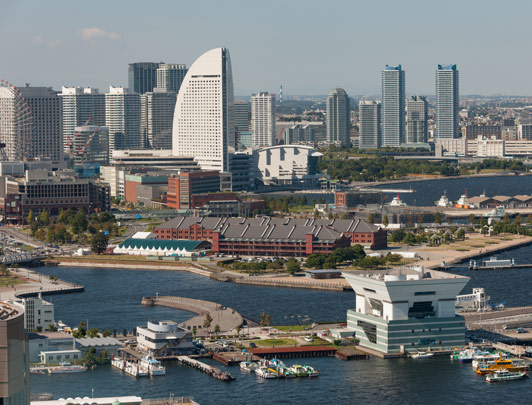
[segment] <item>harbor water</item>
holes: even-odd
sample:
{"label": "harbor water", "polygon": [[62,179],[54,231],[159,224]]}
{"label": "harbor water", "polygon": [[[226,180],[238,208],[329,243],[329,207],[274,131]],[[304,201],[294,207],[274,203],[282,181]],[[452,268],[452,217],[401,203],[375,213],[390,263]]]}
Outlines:
{"label": "harbor water", "polygon": [[[470,365],[451,363],[447,356],[424,360],[398,359],[392,360],[372,359],[347,362],[334,358],[287,359],[288,364],[303,363],[320,370],[320,377],[312,379],[262,380],[251,374],[244,374],[238,367],[228,368],[237,381],[224,383],[183,365],[167,363],[167,376],[134,380],[107,365],[85,373],[57,375],[31,375],[31,393],[50,392],[56,398],[74,396],[90,396],[93,388],[95,396],[137,395],[147,397],[193,396],[200,404],[263,404],[322,403],[341,404],[359,402],[389,404],[489,403],[488,398],[503,398],[511,403],[529,403],[527,393],[532,387],[532,379],[502,384],[488,384],[474,373]],[[89,327],[130,330],[148,320],[171,319],[180,321],[192,316],[188,312],[162,307],[141,307],[140,302],[142,296],[156,294],[181,296],[214,301],[233,308],[250,318],[257,320],[263,310],[271,315],[274,324],[298,324],[303,318],[315,321],[345,321],[346,309],[354,307],[354,293],[251,286],[220,282],[184,272],[165,271],[56,267],[41,267],[40,272],[85,285],[83,293],[48,296],[55,305],[56,317],[73,326],[81,320],[89,320]],[[506,301],[507,306],[532,305],[532,295],[528,280],[532,275],[532,269],[485,271],[472,272],[465,265],[453,267],[450,271],[470,276],[472,280],[462,292],[469,293],[473,287],[484,287],[494,303]],[[499,257],[514,257],[517,263],[526,263],[532,255],[532,247],[528,246],[501,253]]]}

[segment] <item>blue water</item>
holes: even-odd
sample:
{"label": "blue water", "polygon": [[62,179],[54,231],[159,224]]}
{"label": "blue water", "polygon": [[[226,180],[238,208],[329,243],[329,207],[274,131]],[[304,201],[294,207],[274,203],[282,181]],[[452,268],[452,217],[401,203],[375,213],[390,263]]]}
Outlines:
{"label": "blue water", "polygon": [[[333,358],[288,359],[287,364],[304,363],[319,369],[321,376],[315,379],[262,380],[253,375],[246,374],[234,367],[229,370],[238,379],[230,383],[221,382],[188,367],[176,364],[168,364],[166,376],[149,379],[133,379],[107,366],[86,373],[67,375],[31,375],[31,393],[51,392],[55,398],[71,396],[90,396],[92,387],[96,396],[138,395],[144,397],[193,396],[200,404],[330,404],[362,403],[401,404],[496,403],[503,397],[505,403],[528,403],[528,393],[532,388],[532,379],[501,384],[488,384],[474,373],[469,365],[453,364],[445,356],[423,361],[402,359],[392,360],[371,359],[366,361],[346,362]],[[354,294],[348,293],[248,286],[220,282],[183,272],[51,267],[43,267],[38,270],[86,286],[83,293],[49,296],[55,304],[56,317],[72,325],[88,318],[91,327],[131,330],[149,319],[174,319],[180,321],[192,315],[185,312],[161,307],[141,307],[140,300],[143,295],[164,294],[211,300],[234,308],[250,318],[258,319],[262,311],[270,312],[274,323],[293,323],[307,315],[316,321],[345,320],[346,309],[354,307]],[[470,292],[472,287],[485,287],[493,302],[507,301],[507,306],[532,305],[529,280],[532,276],[532,269],[473,272],[458,266],[450,270],[473,277],[463,292]],[[532,247],[525,247],[502,253],[499,257],[514,257],[517,263],[531,262]]]}
{"label": "blue water", "polygon": [[[410,193],[400,193],[401,200],[411,206],[432,206],[445,192],[448,198],[452,201],[456,201],[467,190],[468,196],[477,196],[485,192],[487,196],[503,195],[532,194],[532,176],[484,176],[472,178],[452,178],[418,181],[373,186],[373,188],[390,189],[402,189],[407,190],[412,189],[416,192]],[[329,203],[334,203],[334,193],[324,194],[316,193],[314,194],[304,194],[307,200],[307,204],[311,204],[314,199],[316,203],[320,198]],[[279,197],[285,195],[301,196],[301,194],[297,194],[286,192],[264,194],[268,197]],[[386,197],[385,203],[389,203],[397,193],[385,193],[382,197]]]}

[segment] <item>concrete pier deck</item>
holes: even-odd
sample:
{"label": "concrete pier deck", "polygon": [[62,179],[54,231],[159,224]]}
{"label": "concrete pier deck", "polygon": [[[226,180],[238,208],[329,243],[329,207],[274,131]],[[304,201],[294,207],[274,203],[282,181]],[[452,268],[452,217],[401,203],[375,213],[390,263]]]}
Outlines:
{"label": "concrete pier deck", "polygon": [[[221,332],[227,332],[236,328],[242,325],[243,319],[242,315],[235,310],[210,301],[192,299],[183,297],[165,296],[158,296],[154,297],[142,297],[142,305],[156,305],[179,309],[198,314],[187,321],[181,323],[179,326],[186,329],[191,330],[196,326],[196,336],[206,336],[214,331],[215,325],[219,326]],[[206,313],[209,313],[213,319],[209,328],[204,329],[203,325]]]}

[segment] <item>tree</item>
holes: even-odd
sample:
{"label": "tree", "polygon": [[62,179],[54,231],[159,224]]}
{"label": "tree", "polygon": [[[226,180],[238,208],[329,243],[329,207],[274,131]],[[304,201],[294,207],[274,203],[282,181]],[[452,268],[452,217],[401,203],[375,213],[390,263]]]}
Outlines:
{"label": "tree", "polygon": [[391,238],[392,242],[402,242],[406,235],[405,231],[401,229],[398,229],[392,232]]}
{"label": "tree", "polygon": [[386,214],[383,218],[382,223],[385,226],[383,227],[387,227],[389,224],[388,218]]}
{"label": "tree", "polygon": [[71,221],[72,231],[75,234],[79,234],[84,232],[87,230],[88,222],[86,216],[86,214],[82,211],[80,211],[72,217]]}
{"label": "tree", "polygon": [[293,275],[301,270],[299,262],[296,259],[292,258],[286,262],[286,268],[289,274]]}
{"label": "tree", "polygon": [[474,214],[470,214],[468,218],[468,223],[470,224],[474,224],[476,222],[476,218]]}
{"label": "tree", "polygon": [[0,267],[0,272],[2,275],[3,276],[7,276],[9,275],[9,271],[7,266],[6,264],[2,264]]}
{"label": "tree", "polygon": [[459,240],[464,240],[465,238],[465,230],[462,228],[460,228],[456,233],[456,238]]}
{"label": "tree", "polygon": [[322,268],[325,261],[326,255],[318,254],[315,253],[308,256],[305,262],[305,267],[310,268],[315,268],[317,269]]}
{"label": "tree", "polygon": [[489,230],[488,226],[486,225],[484,225],[481,229],[481,234],[484,235],[488,234]]}
{"label": "tree", "polygon": [[517,225],[521,225],[521,224],[523,220],[522,216],[520,215],[522,214],[518,214],[515,219],[514,218],[513,224]]}
{"label": "tree", "polygon": [[437,211],[434,215],[434,223],[437,224],[441,224],[441,214],[438,212]]}
{"label": "tree", "polygon": [[506,213],[503,218],[502,221],[503,224],[509,224],[510,222],[510,217],[508,213]]}
{"label": "tree", "polygon": [[57,331],[57,326],[54,324],[49,324],[48,327],[48,331],[54,332]]}
{"label": "tree", "polygon": [[375,220],[375,215],[372,213],[370,213],[368,217],[368,222],[372,224],[374,224]]}
{"label": "tree", "polygon": [[271,326],[271,318],[270,314],[266,314],[266,315],[265,319],[266,325]]}
{"label": "tree", "polygon": [[111,334],[110,330],[106,329],[105,328],[102,332],[102,336],[104,337],[108,337],[112,335]]}
{"label": "tree", "polygon": [[34,215],[32,210],[30,210],[27,217],[27,222],[28,224],[32,224],[34,220]]}
{"label": "tree", "polygon": [[262,312],[260,318],[260,326],[262,327],[266,325],[266,313],[264,312]]}
{"label": "tree", "polygon": [[47,229],[46,240],[49,244],[50,243],[54,242],[55,238],[55,233],[53,228],[51,227]]}
{"label": "tree", "polygon": [[94,253],[101,254],[104,252],[107,247],[109,240],[108,236],[103,232],[98,232],[92,237],[91,244],[91,249]]}
{"label": "tree", "polygon": [[403,242],[408,245],[414,245],[416,242],[416,238],[411,232],[407,233],[403,239]]}
{"label": "tree", "polygon": [[210,313],[206,313],[205,316],[204,320],[203,325],[204,328],[208,328],[210,327],[213,320],[212,315],[211,317]]}
{"label": "tree", "polygon": [[193,336],[195,337],[197,332],[197,328],[195,324],[192,329]]}
{"label": "tree", "polygon": [[221,330],[219,325],[217,323],[214,327],[214,333],[217,334],[221,331],[219,330]]}
{"label": "tree", "polygon": [[50,220],[49,212],[45,209],[43,209],[43,210],[39,216],[38,218],[40,223],[45,226],[49,224]]}
{"label": "tree", "polygon": [[94,338],[99,337],[99,332],[98,328],[92,328],[87,331],[87,336],[91,338]]}

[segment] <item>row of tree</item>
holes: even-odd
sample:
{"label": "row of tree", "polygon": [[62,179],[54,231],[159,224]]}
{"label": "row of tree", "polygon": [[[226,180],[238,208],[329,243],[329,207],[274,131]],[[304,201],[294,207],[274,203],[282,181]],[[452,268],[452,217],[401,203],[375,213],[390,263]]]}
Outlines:
{"label": "row of tree", "polygon": [[366,255],[362,246],[357,244],[349,247],[335,249],[331,254],[323,254],[315,253],[308,256],[305,262],[305,267],[319,269],[334,269],[339,265],[348,262],[352,262],[365,257]]}

